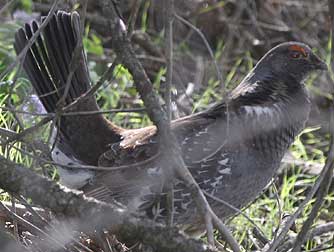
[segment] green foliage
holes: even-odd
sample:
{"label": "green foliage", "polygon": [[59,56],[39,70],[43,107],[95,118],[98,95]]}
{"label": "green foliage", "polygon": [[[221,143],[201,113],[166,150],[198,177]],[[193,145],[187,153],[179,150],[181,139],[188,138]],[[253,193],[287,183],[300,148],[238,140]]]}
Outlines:
{"label": "green foliage", "polygon": [[0,74],[12,63],[15,57],[15,55],[13,49],[14,36],[15,32],[19,27],[18,25],[11,23],[1,23],[0,26]]}
{"label": "green foliage", "polygon": [[[277,193],[273,185],[267,190],[265,194],[260,197],[243,212],[254,221],[261,229],[268,239],[273,239],[275,232],[280,226],[281,222],[281,214],[285,213],[290,214],[294,213],[299,206],[299,203],[304,200],[308,191],[314,184],[317,176],[311,175],[305,173],[305,166],[316,165],[321,167],[324,164],[325,158],[323,146],[327,146],[328,140],[318,135],[319,127],[315,128],[306,128],[295,141],[290,150],[295,159],[299,161],[294,164],[289,165],[278,178],[279,183],[275,182],[279,185]],[[235,228],[234,233],[240,243],[247,244],[246,251],[254,251],[254,245],[249,238],[252,234],[249,230],[253,230],[253,225],[244,217],[240,215],[233,219],[231,225]],[[326,198],[322,209],[317,220],[318,223],[327,222],[333,218],[333,206],[334,202],[333,191]],[[297,219],[296,227],[299,232],[302,225],[311,211],[314,200],[311,200],[302,213],[301,218]],[[329,244],[327,239],[318,237],[318,238],[308,242],[306,246],[307,249],[312,249],[320,245]]]}
{"label": "green foliage", "polygon": [[193,111],[194,112],[198,110],[202,110],[207,107],[207,105],[217,100],[221,100],[222,97],[221,92],[217,92],[217,89],[220,83],[219,82],[219,81],[214,78],[210,78],[207,88],[204,91],[203,89],[203,94],[201,94],[195,95],[195,101]]}
{"label": "green foliage", "polygon": [[90,30],[88,25],[85,30],[85,35],[83,38],[83,44],[86,51],[88,53],[94,54],[98,56],[102,56],[103,55],[103,51],[102,42],[100,38],[96,35],[92,33],[89,33]]}
{"label": "green foliage", "polygon": [[28,12],[30,12],[32,7],[32,1],[30,0],[20,0],[20,5],[21,3],[22,9],[23,9]]}
{"label": "green foliage", "polygon": [[146,32],[148,25],[148,10],[150,6],[150,1],[145,1],[142,13],[141,20],[141,27],[142,31]]}

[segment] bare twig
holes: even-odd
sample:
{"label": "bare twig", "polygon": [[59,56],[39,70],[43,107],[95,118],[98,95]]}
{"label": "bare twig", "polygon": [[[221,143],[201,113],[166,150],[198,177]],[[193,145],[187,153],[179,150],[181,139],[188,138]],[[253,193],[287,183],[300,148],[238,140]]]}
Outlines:
{"label": "bare twig", "polygon": [[49,164],[66,168],[77,169],[85,169],[101,171],[118,171],[127,169],[140,167],[155,160],[159,157],[161,156],[161,152],[159,152],[149,158],[139,162],[131,164],[126,165],[114,166],[104,166],[84,165],[66,165],[51,161],[48,160],[44,158],[37,156],[34,155],[20,148],[13,146],[11,147],[19,151],[23,154],[28,156],[45,164]]}
{"label": "bare twig", "polygon": [[325,178],[326,174],[330,168],[334,165],[333,164],[332,160],[334,159],[334,146],[332,145],[331,144],[330,148],[326,162],[326,163],[320,175],[316,181],[314,185],[306,197],[300,204],[297,210],[288,219],[280,234],[277,237],[272,243],[269,249],[265,249],[262,251],[270,252],[274,252],[277,247],[281,244],[285,236],[305,207],[310,201],[313,197],[320,187],[320,186]]}
{"label": "bare twig", "polygon": [[282,243],[285,236],[305,207],[310,201],[316,193],[326,178],[329,169],[332,169],[333,165],[334,155],[334,141],[332,141],[330,146],[325,165],[321,173],[318,178],[314,184],[314,185],[303,201],[300,204],[297,210],[290,216],[292,217],[287,218],[287,222],[281,230],[280,234],[272,242],[269,249],[267,247],[262,251],[270,252],[274,252],[278,246]]}
{"label": "bare twig", "polygon": [[[156,46],[147,33],[143,32],[144,31],[137,30],[132,33],[131,40],[142,48],[149,54],[152,56],[147,55],[143,55],[141,58],[152,60],[156,61],[160,63],[166,63],[166,61],[163,54],[158,46]],[[141,55],[138,55],[138,59],[139,57]]]}
{"label": "bare twig", "polygon": [[[26,54],[33,44],[39,35],[49,22],[51,19],[55,11],[58,4],[59,0],[56,0],[52,5],[48,15],[37,31],[33,35],[29,40],[27,44],[16,58],[16,60],[8,67],[6,69],[0,76],[0,80],[3,78],[11,71],[16,67],[19,62],[19,66],[18,70],[15,74],[12,86],[11,86],[9,94],[6,102],[8,107],[12,109],[11,101],[10,99],[15,86],[18,74],[20,71],[25,58]],[[22,137],[27,133],[29,133],[32,128],[31,128],[27,130],[24,129],[23,124],[17,115],[15,111],[11,111],[14,118],[17,122],[20,127],[23,131],[20,133],[14,136],[13,137],[14,140],[18,139]],[[4,143],[2,144],[3,146],[13,140],[9,139]],[[45,119],[47,118],[44,118],[41,122]]]}
{"label": "bare twig", "polygon": [[27,44],[16,58],[14,62],[10,65],[2,72],[0,76],[0,80],[2,80],[4,77],[5,76],[15,68],[20,61],[24,61],[25,56],[27,52],[31,47],[37,38],[44,29],[51,19],[57,7],[59,0],[55,0],[52,5],[50,10],[46,18],[37,31],[33,35],[27,43]]}
{"label": "bare twig", "polygon": [[334,245],[330,245],[332,246],[327,246],[325,247],[321,246],[317,248],[309,250],[309,252],[320,252],[329,250],[333,250],[334,249]]}
{"label": "bare twig", "polygon": [[279,232],[280,228],[282,224],[283,214],[282,208],[280,200],[278,193],[278,190],[274,181],[273,181],[272,185],[274,190],[274,196],[276,200],[278,209],[278,223],[276,229],[274,233],[274,239],[276,238]]}
{"label": "bare twig", "polygon": [[0,12],[0,17],[13,3],[17,0],[12,0],[8,1],[5,5],[1,7]]}
{"label": "bare twig", "polygon": [[[24,205],[19,204],[17,205],[18,213],[13,213],[13,207],[8,205],[8,203],[0,201],[0,214],[7,216],[18,222],[18,224],[24,227],[31,232],[36,232],[49,239],[47,240],[56,241],[59,245],[65,246],[61,241],[60,237],[64,236],[64,234],[60,232],[57,228],[52,226],[42,215],[47,216],[48,212],[40,208],[33,207],[22,197],[18,195],[14,195],[22,200]],[[94,252],[80,242],[72,238],[71,240],[76,244],[83,249],[88,252]],[[22,217],[27,211],[28,211],[34,215],[33,221],[29,221]],[[48,230],[52,230],[52,237],[48,232],[41,228],[47,226]]]}
{"label": "bare twig", "polygon": [[[333,176],[333,161],[334,160],[330,161],[332,163],[332,167],[329,167],[324,176],[325,177],[319,188],[315,203],[314,204],[312,210],[307,219],[304,223],[301,230],[298,235],[293,248],[292,252],[297,252],[301,251],[301,247],[306,240],[307,236],[307,235],[314,220],[317,217],[319,210],[323,204],[325,196],[327,195]],[[330,128],[331,142],[330,146],[334,146],[333,145],[334,130],[333,125],[334,127],[333,109],[330,109],[331,113],[330,114],[330,121],[329,126]]]}
{"label": "bare twig", "polygon": [[[33,207],[24,199],[21,195],[13,194],[15,198],[17,198],[27,209],[35,218],[34,224],[35,222],[39,225],[38,226],[46,225],[50,225],[49,224],[45,218]],[[45,212],[44,213],[45,215]]]}
{"label": "bare twig", "polygon": [[41,127],[48,123],[48,122],[52,120],[52,117],[45,117],[39,122],[35,125],[22,131],[22,132],[16,134],[10,137],[0,145],[4,146],[14,141],[15,141],[19,140],[32,133],[39,129]]}
{"label": "bare twig", "polygon": [[[329,233],[334,231],[334,222],[328,222],[330,223],[321,224],[311,229],[306,235],[306,240],[310,240],[317,236],[320,236],[324,234]],[[279,252],[283,252],[290,251],[290,249],[294,246],[296,239],[297,238],[291,238],[285,242],[280,246],[279,246],[277,251]]]}
{"label": "bare twig", "polygon": [[208,51],[210,55],[211,59],[214,64],[216,71],[217,77],[219,81],[220,84],[224,86],[223,77],[222,79],[222,74],[216,60],[213,52],[207,40],[204,35],[198,28],[188,21],[175,13],[175,17],[183,23],[192,29],[200,36]]}
{"label": "bare twig", "polygon": [[[14,233],[15,236],[17,240],[19,240],[18,225],[18,223],[16,219],[13,219]],[[12,210],[13,214],[16,214],[16,206],[14,197],[11,194],[11,202]]]}
{"label": "bare twig", "polygon": [[16,134],[11,137],[10,137],[4,142],[0,144],[3,146],[4,146],[11,142],[19,140],[32,133],[39,129],[41,127],[48,123],[48,122],[52,120],[52,117],[45,117],[39,122],[35,125],[22,131],[22,132]]}
{"label": "bare twig", "polygon": [[[146,111],[146,109],[141,107],[137,108],[131,108],[113,109],[105,110],[85,111],[65,112],[60,115],[65,116],[74,116],[83,115],[81,116],[88,115],[109,114],[116,113],[125,113],[138,112],[142,112]],[[23,114],[41,117],[53,117],[57,114],[55,113],[44,113],[32,112],[21,110],[19,110],[12,108],[1,106],[0,105],[0,109],[7,111],[14,112],[18,114]],[[1,134],[1,130],[4,130],[2,129],[4,128],[0,129],[0,136]]]}
{"label": "bare twig", "polygon": [[37,232],[45,237],[46,237],[51,241],[59,245],[63,248],[66,249],[64,245],[56,239],[55,239],[42,230],[38,227],[29,222],[21,217],[15,213],[1,202],[0,203],[0,208],[1,210],[6,212],[9,216],[15,220],[21,224],[19,225],[25,226],[27,229],[36,231]]}
{"label": "bare twig", "polygon": [[[15,74],[6,99],[4,102],[8,107],[13,108],[12,101],[12,96],[14,89],[16,85],[16,82],[18,78],[18,74],[20,73],[22,66],[23,62],[21,61],[18,68],[17,72]],[[18,125],[21,130],[24,130],[24,126],[22,122],[18,116],[14,111],[12,114],[12,115],[16,121]]]}
{"label": "bare twig", "polygon": [[[164,98],[166,105],[166,111],[168,119],[168,127],[170,127],[171,117],[172,119],[171,112],[171,91],[173,71],[173,20],[174,4],[174,0],[165,1],[166,6],[165,11],[165,42],[166,50],[167,72],[166,81],[164,91]],[[174,188],[173,183],[169,183],[168,188],[167,196],[168,200],[169,221],[168,225],[172,226],[174,221]],[[164,158],[167,160],[168,156],[164,154]]]}
{"label": "bare twig", "polygon": [[173,32],[174,10],[174,0],[168,0],[167,2],[166,0],[165,19],[165,36],[166,54],[167,68],[166,81],[166,85],[164,97],[165,102],[167,111],[166,111],[169,122],[170,122],[171,118],[171,91],[173,75]]}
{"label": "bare twig", "polygon": [[[226,100],[227,100],[227,91],[225,85],[223,81],[222,74],[216,60],[212,50],[207,40],[204,35],[198,28],[188,21],[182,17],[176,14],[175,13],[175,17],[183,23],[185,24],[192,29],[200,36],[206,47],[210,55],[211,59],[214,64],[218,80],[220,85],[222,85],[223,89],[223,99]],[[227,123],[226,128],[226,134],[228,137],[229,133],[229,129],[230,125],[229,124],[230,120],[230,116],[228,103],[226,103],[226,115],[227,115],[226,119]]]}
{"label": "bare twig", "polygon": [[159,98],[155,91],[142,66],[136,57],[128,38],[125,26],[122,20],[118,17],[117,13],[112,4],[106,1],[100,0],[99,3],[104,12],[104,15],[110,17],[110,27],[114,48],[119,57],[132,74],[135,81],[136,87],[141,96],[147,110],[149,116],[158,129],[158,133],[164,146],[164,155],[170,156],[170,166],[177,175],[183,180],[193,196],[197,204],[197,206],[205,221],[209,218],[204,218],[206,214],[210,214],[214,225],[221,233],[226,241],[234,251],[240,251],[239,245],[219,218],[214,213],[208,203],[203,193],[187,168],[181,155],[175,137],[170,130],[168,116],[159,104]]}
{"label": "bare twig", "polygon": [[[292,252],[300,252],[302,246],[305,241],[310,228],[315,218],[317,217],[319,209],[320,209],[324,201],[324,199],[327,194],[332,181],[333,175],[333,170],[334,156],[331,160],[329,154],[326,161],[332,164],[327,170],[324,174],[324,179],[320,186],[313,208],[307,219],[304,223],[303,226],[296,239]],[[330,106],[329,130],[330,136],[331,138],[330,145],[332,149],[334,145],[334,118],[333,103],[331,108]],[[332,0],[328,0],[329,14],[331,18],[331,25],[332,35],[331,40],[333,45],[334,41],[334,3]],[[331,66],[334,70],[334,46],[331,47]],[[334,80],[331,80],[332,84],[334,83]]]}
{"label": "bare twig", "polygon": [[21,245],[16,241],[15,240],[13,236],[12,236],[8,233],[3,230],[1,226],[0,228],[0,243],[2,248],[10,248],[12,252],[13,251],[29,252],[31,250],[26,249],[25,247]]}
{"label": "bare twig", "polygon": [[15,131],[8,129],[4,128],[0,128],[0,136],[3,137],[7,137],[5,138],[12,137],[17,134]]}
{"label": "bare twig", "polygon": [[333,232],[334,230],[334,222],[327,222],[329,223],[322,224],[317,226],[310,230],[309,234],[308,235],[308,239],[312,239],[313,237],[321,235],[325,233]]}
{"label": "bare twig", "polygon": [[[95,85],[93,86],[84,94],[70,104],[63,108],[63,111],[67,111],[68,110],[72,107],[79,103],[84,101],[86,99],[95,94],[95,93],[106,81],[110,81],[109,82],[113,79],[113,73],[115,69],[115,68],[119,62],[118,58],[117,57],[114,61],[114,62],[105,72]],[[65,112],[61,113],[64,114],[64,113]]]}
{"label": "bare twig", "polygon": [[129,36],[131,36],[135,28],[135,24],[137,19],[137,17],[142,1],[143,0],[135,0],[132,6],[130,17],[127,25],[128,27],[128,32]]}
{"label": "bare twig", "polygon": [[[190,239],[181,234],[175,229],[169,230],[151,221],[144,218],[139,219],[136,215],[128,213],[116,202],[112,202],[108,204],[92,199],[85,198],[82,194],[61,187],[56,183],[36,174],[29,169],[20,165],[14,163],[0,156],[0,187],[9,192],[19,194],[31,198],[33,202],[51,210],[57,216],[67,217],[67,221],[77,225],[81,230],[93,233],[96,230],[103,230],[104,227],[111,227],[111,231],[125,239],[138,239],[144,243],[152,245],[159,251],[166,247],[182,252],[192,251],[197,252],[204,252],[215,251],[204,245],[203,242]],[[87,219],[91,221],[89,225]],[[153,238],[151,234],[155,234]],[[79,220],[85,220],[84,222]]]}
{"label": "bare twig", "polygon": [[202,192],[208,197],[214,200],[231,209],[237,213],[237,214],[241,215],[249,221],[253,226],[259,236],[261,236],[262,240],[264,240],[268,241],[269,240],[265,237],[264,233],[258,225],[248,216],[242,211],[239,209],[235,207],[226,201],[223,200],[211,194],[204,191]]}

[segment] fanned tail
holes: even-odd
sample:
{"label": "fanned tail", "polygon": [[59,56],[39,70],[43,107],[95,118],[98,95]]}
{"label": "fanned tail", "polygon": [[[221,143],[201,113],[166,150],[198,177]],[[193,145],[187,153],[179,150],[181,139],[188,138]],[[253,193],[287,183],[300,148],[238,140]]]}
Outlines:
{"label": "fanned tail", "polygon": [[[70,71],[70,65],[75,47],[80,36],[80,19],[78,13],[74,12],[70,14],[60,11],[53,15],[53,16],[48,24],[28,51],[24,60],[23,67],[47,112],[53,112],[57,109],[57,104],[64,94],[66,82]],[[65,105],[69,104],[88,90],[90,86],[90,80],[83,50],[80,54],[79,63],[73,75],[65,101]],[[16,33],[14,47],[18,55],[27,44],[29,40],[38,29],[40,25],[34,20],[31,24],[27,24]]]}
{"label": "fanned tail", "polygon": [[[72,58],[76,47],[77,41],[81,39],[80,32],[80,18],[78,12],[68,13],[60,11],[53,15],[50,21],[27,52],[23,63],[23,67],[39,98],[46,110],[50,113],[55,112],[61,99],[65,106],[70,104],[90,89],[90,80],[85,55],[83,49],[80,53],[78,60],[78,65],[71,80],[67,94],[64,100],[63,99],[66,87],[66,83],[70,72]],[[60,119],[57,123],[58,131],[57,145],[59,149],[69,157],[70,156],[87,164],[96,164],[100,155],[108,149],[108,144],[120,141],[120,133],[121,129],[107,120],[100,114],[92,114],[90,115],[75,115],[70,116],[62,115]],[[31,24],[27,24],[16,33],[14,46],[17,54],[23,51],[28,42],[37,31],[40,25],[34,20]],[[82,102],[78,103],[71,107],[70,112],[98,111],[99,109],[94,95],[91,95]]]}

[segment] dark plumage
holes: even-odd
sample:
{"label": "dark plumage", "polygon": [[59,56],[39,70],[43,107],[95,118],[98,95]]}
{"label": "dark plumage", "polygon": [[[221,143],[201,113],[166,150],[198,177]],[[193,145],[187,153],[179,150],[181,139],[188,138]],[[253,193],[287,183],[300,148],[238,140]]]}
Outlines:
{"label": "dark plumage", "polygon": [[[200,186],[205,192],[221,199],[239,208],[251,201],[260,193],[274,175],[284,154],[296,136],[303,128],[309,114],[310,104],[306,90],[302,82],[309,72],[318,69],[326,69],[326,65],[315,55],[307,45],[296,42],[289,42],[278,45],[268,52],[238,86],[231,93],[226,101],[221,101],[204,111],[173,121],[171,127],[178,140],[187,166]],[[53,155],[54,160],[62,164],[74,163],[110,167],[114,168],[97,171],[60,168],[60,174],[67,185],[81,189],[88,195],[107,201],[114,198],[127,205],[130,209],[135,210],[161,221],[166,217],[166,203],[164,186],[166,182],[162,170],[169,166],[161,161],[155,126],[132,130],[117,127],[100,115],[85,116],[62,116],[59,123],[57,143]],[[57,104],[64,91],[72,54],[79,35],[79,16],[75,13],[58,12],[53,18],[36,42],[28,52],[23,66],[42,103],[48,112],[54,112],[57,108]],[[175,202],[174,215],[177,224],[201,224],[201,220],[189,192],[179,178],[174,178]],[[79,67],[76,69],[65,103],[70,104],[89,89],[90,83],[85,57],[82,51]],[[33,22],[18,31],[15,38],[15,49],[19,53],[37,28],[37,23]],[[71,111],[93,111],[99,109],[92,95],[90,98],[73,106]],[[208,198],[218,216],[224,218],[232,214],[234,210]]]}

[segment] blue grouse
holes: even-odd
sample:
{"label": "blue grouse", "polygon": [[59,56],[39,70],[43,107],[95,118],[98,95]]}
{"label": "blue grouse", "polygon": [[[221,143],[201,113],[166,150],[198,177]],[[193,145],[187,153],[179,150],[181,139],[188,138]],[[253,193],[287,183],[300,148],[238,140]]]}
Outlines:
{"label": "blue grouse", "polygon": [[[208,200],[219,217],[226,218],[235,212],[231,208],[210,198],[210,194],[240,209],[258,196],[275,174],[286,151],[303,128],[310,112],[310,101],[303,82],[309,73],[315,70],[326,70],[327,66],[306,44],[295,42],[286,42],[278,45],[265,54],[245,78],[229,95],[227,100],[220,101],[204,111],[172,121],[171,127],[178,140],[186,164],[195,179],[208,196]],[[62,115],[57,121],[57,132],[51,158],[60,165],[59,171],[61,182],[70,187],[83,190],[85,194],[103,201],[115,199],[123,203],[131,209],[162,222],[166,220],[166,180],[162,171],[169,165],[161,162],[156,126],[151,126],[139,129],[125,129],[115,125],[100,114],[87,114],[70,116]],[[78,14],[59,11],[53,17],[27,52],[23,65],[25,71],[46,111],[52,113],[56,112],[64,93],[66,81],[70,72],[70,64],[76,44],[80,36],[80,22]],[[99,111],[94,94],[78,101],[76,100],[89,90],[91,84],[84,52],[82,51],[66,96],[63,102],[65,106],[70,105],[66,112],[76,112]],[[201,226],[202,221],[192,198],[183,181],[176,177],[173,179],[174,197],[174,219],[177,224]],[[35,20],[17,31],[15,39],[15,50],[19,54],[39,27]],[[80,165],[103,166],[103,170],[91,170],[75,168]]]}

